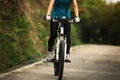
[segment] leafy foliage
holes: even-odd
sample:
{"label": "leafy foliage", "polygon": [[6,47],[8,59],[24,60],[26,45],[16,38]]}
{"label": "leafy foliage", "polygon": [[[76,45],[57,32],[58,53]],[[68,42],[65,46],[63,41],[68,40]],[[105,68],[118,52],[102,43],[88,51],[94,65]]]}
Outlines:
{"label": "leafy foliage", "polygon": [[[103,40],[101,41],[105,40],[103,41],[109,44],[120,45],[120,40],[119,36],[120,32],[120,22],[119,24],[120,20],[119,18],[120,14],[119,11],[120,13],[120,2],[117,2],[119,3],[107,5],[104,10],[104,13],[102,13],[102,17],[103,16],[101,20],[100,18],[99,24],[103,25],[102,26],[101,29],[101,34],[100,35],[104,34],[102,32],[105,31],[106,31],[105,35],[107,36],[103,36]],[[109,14],[106,14],[107,13]]]}
{"label": "leafy foliage", "polygon": [[81,35],[80,39],[81,38],[83,42],[92,43],[99,43],[119,45],[120,43],[119,35],[120,33],[120,27],[119,29],[120,23],[119,24],[120,20],[119,18],[120,14],[119,15],[120,7],[120,2],[116,3],[117,4],[112,4],[106,5],[104,0],[84,0],[81,4],[81,6],[85,6],[84,7],[81,11],[81,18],[82,20],[80,25],[81,31],[79,34]]}

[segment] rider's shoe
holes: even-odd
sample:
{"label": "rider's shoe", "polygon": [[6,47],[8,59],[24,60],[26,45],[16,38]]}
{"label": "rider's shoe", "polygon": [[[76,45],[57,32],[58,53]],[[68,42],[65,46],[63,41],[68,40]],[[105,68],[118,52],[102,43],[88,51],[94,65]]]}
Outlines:
{"label": "rider's shoe", "polygon": [[53,62],[54,60],[53,52],[52,51],[48,51],[47,54],[47,62]]}
{"label": "rider's shoe", "polygon": [[67,54],[66,57],[65,62],[71,63],[71,61],[70,54]]}

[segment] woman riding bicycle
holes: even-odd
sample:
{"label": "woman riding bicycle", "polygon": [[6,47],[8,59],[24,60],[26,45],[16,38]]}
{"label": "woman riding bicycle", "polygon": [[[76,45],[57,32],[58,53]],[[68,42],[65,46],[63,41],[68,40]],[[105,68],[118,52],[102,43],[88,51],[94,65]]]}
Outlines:
{"label": "woman riding bicycle", "polygon": [[[67,17],[65,18],[70,19],[70,6],[72,2],[73,4],[75,15],[75,19],[74,17],[75,22],[79,22],[80,21],[78,7],[77,0],[50,0],[50,1],[46,15],[46,20],[51,20],[51,18],[58,18]],[[50,22],[50,37],[48,41],[48,56],[47,60],[50,61],[51,59],[51,57],[50,57],[52,54],[52,50],[55,40],[57,36],[57,34],[58,22]],[[71,27],[70,23],[64,23],[65,28],[64,26],[65,31],[64,31],[67,36],[67,51],[66,60],[69,62],[71,62],[70,57],[70,48],[71,42],[70,35]]]}

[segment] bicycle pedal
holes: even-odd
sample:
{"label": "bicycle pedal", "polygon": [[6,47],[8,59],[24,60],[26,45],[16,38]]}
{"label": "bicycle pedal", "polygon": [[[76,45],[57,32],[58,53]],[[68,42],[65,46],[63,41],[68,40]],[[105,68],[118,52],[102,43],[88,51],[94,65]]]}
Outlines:
{"label": "bicycle pedal", "polygon": [[54,59],[48,60],[47,58],[47,62],[54,62]]}
{"label": "bicycle pedal", "polygon": [[71,63],[71,61],[66,59],[64,62],[69,63]]}

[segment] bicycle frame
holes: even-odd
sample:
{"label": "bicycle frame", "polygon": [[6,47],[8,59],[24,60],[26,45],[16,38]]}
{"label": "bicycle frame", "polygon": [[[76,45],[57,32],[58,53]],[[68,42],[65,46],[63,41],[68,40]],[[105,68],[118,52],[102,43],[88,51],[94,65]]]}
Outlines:
{"label": "bicycle frame", "polygon": [[50,21],[55,22],[60,22],[60,25],[58,26],[59,32],[58,30],[58,35],[56,45],[56,60],[59,61],[59,52],[60,42],[63,40],[65,44],[64,58],[64,61],[66,59],[67,45],[67,40],[66,42],[67,38],[65,34],[64,36],[64,22],[66,22],[73,23],[74,21],[74,19],[67,19],[63,17],[63,19],[54,19],[54,18]]}
{"label": "bicycle frame", "polygon": [[[56,77],[58,74],[58,80],[62,80],[63,73],[64,69],[64,62],[66,58],[67,46],[67,35],[64,34],[64,29],[65,25],[64,27],[64,22],[68,22],[69,21],[68,20],[64,18],[62,19],[54,19],[51,21],[55,22],[59,22],[58,26],[59,24],[58,29],[58,36],[56,42],[55,54],[54,59],[54,72]],[[75,22],[72,20],[70,21],[69,22]]]}

